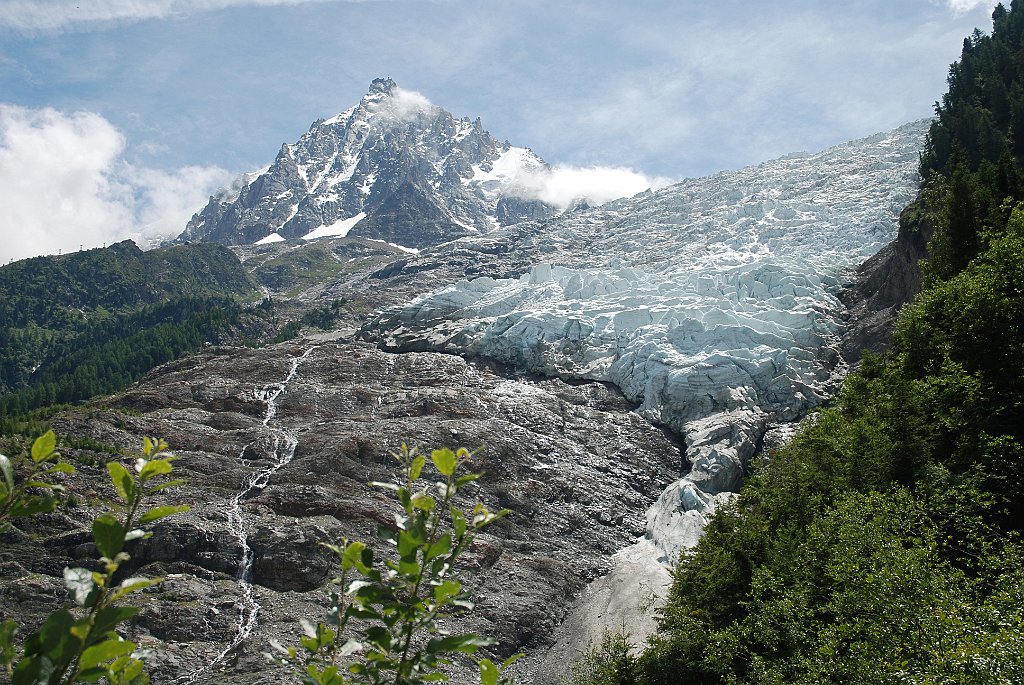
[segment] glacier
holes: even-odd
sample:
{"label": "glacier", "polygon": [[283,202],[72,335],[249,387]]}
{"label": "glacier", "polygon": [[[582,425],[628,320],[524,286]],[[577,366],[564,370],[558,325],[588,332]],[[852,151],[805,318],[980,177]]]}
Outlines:
{"label": "glacier", "polygon": [[921,121],[814,154],[795,154],[752,167],[701,178],[547,220],[500,229],[485,236],[461,238],[420,256],[425,265],[500,255],[502,263],[527,265],[516,277],[469,277],[380,312],[364,326],[363,334],[390,349],[430,349],[492,359],[547,376],[614,383],[650,421],[669,428],[685,439],[687,465],[648,514],[647,534],[633,547],[617,554],[617,570],[601,581],[616,588],[614,604],[621,607],[622,585],[665,588],[671,563],[698,540],[709,514],[739,491],[745,469],[770,426],[793,421],[828,399],[847,370],[838,348],[847,313],[836,294],[852,280],[853,269],[895,237],[900,212],[916,195],[918,155],[929,121]]}

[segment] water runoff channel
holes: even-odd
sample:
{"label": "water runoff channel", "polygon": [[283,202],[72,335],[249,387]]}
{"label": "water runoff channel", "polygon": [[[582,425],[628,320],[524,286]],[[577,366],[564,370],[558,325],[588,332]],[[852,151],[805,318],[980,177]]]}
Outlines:
{"label": "water runoff channel", "polygon": [[274,474],[293,460],[298,443],[296,435],[275,422],[278,408],[278,400],[287,390],[289,384],[296,376],[301,365],[317,349],[315,345],[291,360],[289,372],[282,381],[265,385],[255,390],[255,397],[265,404],[260,436],[245,445],[239,452],[240,461],[248,448],[260,441],[266,441],[272,460],[270,465],[254,471],[247,476],[236,493],[229,500],[226,517],[230,529],[242,549],[236,578],[242,595],[238,604],[239,614],[235,636],[229,644],[209,662],[198,669],[175,680],[175,685],[193,685],[203,676],[225,662],[229,655],[247,639],[256,627],[261,607],[251,580],[253,552],[249,542],[248,525],[241,503],[255,492],[265,489]]}

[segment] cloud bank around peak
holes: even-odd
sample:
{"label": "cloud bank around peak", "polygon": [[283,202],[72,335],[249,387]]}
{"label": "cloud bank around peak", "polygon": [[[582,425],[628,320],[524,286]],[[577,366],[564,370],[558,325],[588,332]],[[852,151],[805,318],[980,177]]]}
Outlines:
{"label": "cloud bank around peak", "polygon": [[416,91],[395,87],[389,96],[380,102],[377,110],[400,121],[413,121],[419,114],[432,111],[437,107],[424,95]]}
{"label": "cloud bank around peak", "polygon": [[131,238],[144,247],[180,233],[191,214],[205,203],[211,192],[227,182],[231,174],[216,167],[189,167],[170,172],[133,166],[124,161],[126,139],[106,118],[91,112],[64,113],[53,109],[32,109],[0,104],[0,187],[4,188],[4,212],[0,213],[0,263],[33,256],[89,248]]}
{"label": "cloud bank around peak", "polygon": [[632,196],[649,189],[656,190],[674,183],[672,179],[661,177],[652,177],[628,168],[599,166],[583,167],[557,165],[552,167],[521,172],[515,182],[515,194],[528,199],[537,199],[563,210],[577,200],[584,199],[599,205],[616,199]]}

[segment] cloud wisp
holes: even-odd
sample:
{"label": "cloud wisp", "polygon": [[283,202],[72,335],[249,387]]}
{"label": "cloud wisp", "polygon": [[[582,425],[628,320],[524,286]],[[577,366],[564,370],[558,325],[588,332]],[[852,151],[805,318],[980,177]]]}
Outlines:
{"label": "cloud wisp", "polygon": [[0,26],[27,31],[45,31],[64,30],[82,24],[122,21],[128,22],[186,16],[200,12],[224,9],[229,7],[295,5],[319,2],[364,2],[370,0],[106,0],[102,2],[90,2],[75,0],[5,0],[3,9],[0,13]]}
{"label": "cloud wisp", "polygon": [[582,167],[558,165],[553,167],[524,171],[516,178],[513,191],[516,195],[529,199],[537,199],[563,210],[578,200],[586,200],[590,203],[599,205],[616,199],[632,196],[649,189],[656,190],[671,184],[671,179],[660,177],[651,177],[628,168],[600,166]]}
{"label": "cloud wisp", "polygon": [[190,167],[170,172],[133,166],[124,161],[126,139],[111,123],[98,114],[87,112],[65,113],[52,109],[35,109],[0,104],[0,186],[5,190],[4,212],[0,213],[0,263],[42,254],[72,251],[130,238],[144,247],[179,233],[196,207],[202,206],[212,191],[225,183],[231,175],[217,167]]}
{"label": "cloud wisp", "polygon": [[957,15],[963,15],[981,7],[992,8],[997,4],[995,0],[945,0],[945,4]]}

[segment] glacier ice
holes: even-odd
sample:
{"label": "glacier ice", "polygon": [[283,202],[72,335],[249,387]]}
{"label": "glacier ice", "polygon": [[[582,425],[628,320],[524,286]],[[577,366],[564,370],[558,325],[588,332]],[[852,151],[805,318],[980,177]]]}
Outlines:
{"label": "glacier ice", "polygon": [[[797,154],[734,172],[725,172],[550,219],[500,229],[484,236],[459,239],[420,255],[421,265],[500,260],[498,272],[511,273],[510,265],[525,265],[517,278],[480,277],[462,280],[381,312],[364,327],[365,334],[392,348],[441,350],[490,358],[541,374],[615,383],[647,418],[684,436],[689,467],[681,479],[669,486],[648,513],[646,537],[613,557],[613,571],[600,581],[611,594],[647,593],[655,577],[667,584],[668,574],[649,574],[642,588],[636,568],[669,564],[698,540],[709,515],[736,495],[745,467],[771,423],[794,420],[829,397],[845,369],[838,348],[846,311],[836,295],[858,265],[895,237],[900,211],[916,194],[918,155],[929,121],[923,121],[813,154]],[[608,616],[613,631],[621,619],[644,633],[642,617]],[[597,609],[581,605],[582,623]]]}
{"label": "glacier ice", "polygon": [[[378,313],[364,328],[364,334],[396,349],[432,349],[489,358],[540,374],[615,383],[651,421],[670,427],[685,439],[688,467],[680,480],[668,486],[648,513],[645,537],[615,555],[610,575],[595,582],[565,626],[589,624],[600,614],[612,631],[627,625],[641,642],[653,627],[641,614],[609,614],[606,606],[648,605],[644,597],[664,595],[670,575],[653,569],[668,566],[697,542],[711,513],[736,496],[746,465],[771,424],[794,420],[829,397],[845,370],[838,348],[846,311],[836,295],[858,265],[895,237],[900,211],[916,195],[918,155],[928,123],[923,121],[814,154],[792,155],[757,166],[698,179],[543,221],[521,224],[442,245],[417,256],[411,272],[442,264],[496,263],[495,273],[511,274],[513,265],[524,265],[517,278],[482,276],[457,282]],[[567,634],[556,638],[556,647],[580,637]]]}

